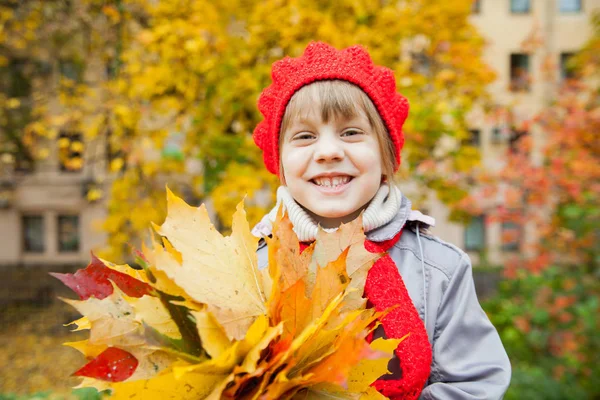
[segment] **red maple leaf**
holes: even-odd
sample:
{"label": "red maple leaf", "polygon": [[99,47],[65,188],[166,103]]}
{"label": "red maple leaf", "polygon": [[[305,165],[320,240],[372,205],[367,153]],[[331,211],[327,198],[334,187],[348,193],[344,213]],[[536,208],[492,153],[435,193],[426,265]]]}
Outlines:
{"label": "red maple leaf", "polygon": [[103,299],[111,295],[113,291],[111,281],[115,283],[127,296],[139,298],[145,295],[151,295],[153,292],[153,288],[147,284],[124,273],[109,268],[99,259],[92,252],[92,260],[88,266],[84,269],[79,270],[73,274],[67,273],[49,273],[53,276],[60,280],[78,294],[81,300],[85,300],[92,296],[98,299]]}

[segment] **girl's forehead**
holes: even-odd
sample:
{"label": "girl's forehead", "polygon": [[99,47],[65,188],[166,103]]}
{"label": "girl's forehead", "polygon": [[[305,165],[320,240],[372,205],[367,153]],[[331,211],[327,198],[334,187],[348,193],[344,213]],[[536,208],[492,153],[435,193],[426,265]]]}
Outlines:
{"label": "girl's forehead", "polygon": [[341,124],[350,122],[357,123],[368,124],[369,121],[364,112],[360,112],[349,114],[342,113],[335,110],[326,113],[323,108],[313,105],[302,110],[290,118],[289,126],[326,124],[330,123],[335,124]]}
{"label": "girl's forehead", "polygon": [[352,120],[368,120],[365,110],[357,104],[351,105],[331,104],[325,104],[319,99],[313,99],[313,101],[296,102],[288,112],[289,121],[294,124],[303,123],[317,123],[340,122]]}

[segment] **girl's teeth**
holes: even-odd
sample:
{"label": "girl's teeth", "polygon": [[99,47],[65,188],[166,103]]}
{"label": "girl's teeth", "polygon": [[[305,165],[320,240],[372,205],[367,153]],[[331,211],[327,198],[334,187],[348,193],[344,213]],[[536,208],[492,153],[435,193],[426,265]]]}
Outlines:
{"label": "girl's teeth", "polygon": [[337,177],[329,178],[327,177],[317,178],[314,180],[317,185],[325,187],[334,187],[348,183],[350,179],[350,177],[346,176],[342,177]]}

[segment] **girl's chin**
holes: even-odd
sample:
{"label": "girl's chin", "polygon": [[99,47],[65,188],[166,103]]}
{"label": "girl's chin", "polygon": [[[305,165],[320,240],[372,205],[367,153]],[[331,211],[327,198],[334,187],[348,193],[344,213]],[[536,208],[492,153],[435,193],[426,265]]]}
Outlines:
{"label": "girl's chin", "polygon": [[320,212],[319,214],[315,213],[315,214],[319,220],[328,220],[339,219],[343,219],[349,215],[349,214],[331,213],[324,212]]}
{"label": "girl's chin", "polygon": [[324,209],[321,207],[315,207],[307,210],[314,220],[322,226],[327,228],[334,227],[338,227],[342,223],[346,223],[351,221],[355,219],[360,213],[363,209],[345,210],[341,210],[339,206],[331,210],[330,208]]}

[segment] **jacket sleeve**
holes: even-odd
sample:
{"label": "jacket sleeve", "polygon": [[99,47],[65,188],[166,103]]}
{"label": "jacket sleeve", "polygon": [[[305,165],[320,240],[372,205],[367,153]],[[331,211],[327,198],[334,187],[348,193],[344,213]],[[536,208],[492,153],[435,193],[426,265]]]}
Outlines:
{"label": "jacket sleeve", "polygon": [[430,378],[419,399],[426,400],[440,399],[449,400],[489,400],[502,399],[510,383],[511,369],[509,359],[498,334],[478,302],[473,281],[471,264],[468,256],[463,255],[458,267],[449,282],[438,310],[433,340],[433,358]]}

